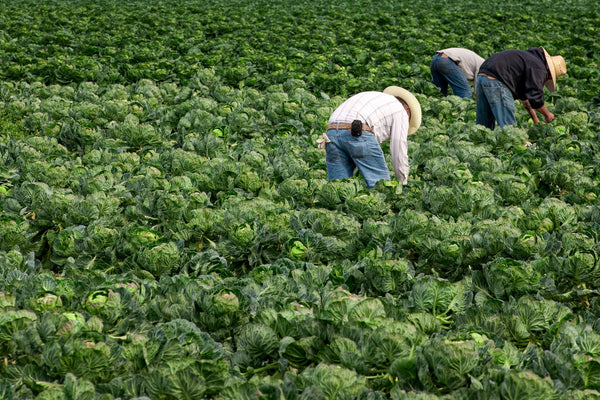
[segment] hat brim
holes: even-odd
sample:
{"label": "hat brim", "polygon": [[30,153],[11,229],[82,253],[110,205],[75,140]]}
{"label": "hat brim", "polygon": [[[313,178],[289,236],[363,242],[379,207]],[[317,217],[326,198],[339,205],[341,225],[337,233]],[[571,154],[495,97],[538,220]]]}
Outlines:
{"label": "hat brim", "polygon": [[552,58],[549,54],[544,48],[540,46],[540,49],[543,50],[548,67],[550,71],[551,77],[551,79],[547,80],[544,84],[548,89],[550,92],[554,92],[556,88],[556,67]]}
{"label": "hat brim", "polygon": [[409,107],[411,116],[410,117],[408,135],[414,134],[421,124],[422,116],[421,107],[419,102],[415,96],[407,90],[398,86],[389,86],[384,89],[383,93],[389,94],[395,97],[401,98]]}

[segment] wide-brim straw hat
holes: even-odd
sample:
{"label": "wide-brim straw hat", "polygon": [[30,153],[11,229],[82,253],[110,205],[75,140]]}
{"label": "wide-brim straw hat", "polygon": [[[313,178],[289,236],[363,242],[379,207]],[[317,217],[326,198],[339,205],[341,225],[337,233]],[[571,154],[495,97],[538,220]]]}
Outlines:
{"label": "wide-brim straw hat", "polygon": [[550,56],[548,52],[544,48],[540,46],[540,49],[544,51],[545,57],[551,74],[551,78],[545,82],[545,86],[547,87],[550,92],[554,92],[556,88],[556,78],[566,74],[567,70],[565,61],[563,57],[559,55],[557,56]]}
{"label": "wide-brim straw hat", "polygon": [[383,93],[389,94],[395,97],[399,97],[406,103],[410,110],[410,115],[408,135],[414,134],[421,124],[422,116],[421,107],[419,102],[415,96],[407,90],[398,86],[389,86],[384,89]]}

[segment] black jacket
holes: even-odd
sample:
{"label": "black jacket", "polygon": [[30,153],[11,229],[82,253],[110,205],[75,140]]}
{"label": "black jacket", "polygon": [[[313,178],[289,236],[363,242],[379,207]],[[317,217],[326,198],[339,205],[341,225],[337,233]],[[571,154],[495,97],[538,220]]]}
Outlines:
{"label": "black jacket", "polygon": [[484,61],[480,68],[479,72],[496,78],[507,86],[515,99],[523,100],[527,99],[533,108],[536,109],[544,105],[543,93],[544,83],[551,78],[543,50],[533,47],[526,51],[522,50],[507,50],[496,53]]}

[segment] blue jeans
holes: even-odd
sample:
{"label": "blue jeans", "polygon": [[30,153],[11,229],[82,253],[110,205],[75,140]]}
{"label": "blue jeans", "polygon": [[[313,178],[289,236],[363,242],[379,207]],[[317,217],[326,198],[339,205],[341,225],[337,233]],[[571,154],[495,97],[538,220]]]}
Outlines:
{"label": "blue jeans", "polygon": [[468,98],[472,99],[472,89],[467,79],[456,63],[449,58],[436,54],[433,58],[430,67],[433,83],[440,88],[443,96],[448,96],[448,84],[452,89],[454,95],[464,98]]}
{"label": "blue jeans", "polygon": [[476,80],[476,124],[483,125],[494,130],[496,122],[501,127],[508,125],[517,125],[515,114],[515,104],[513,96],[511,92],[503,83],[496,79],[491,79],[485,76],[478,76]]}
{"label": "blue jeans", "polygon": [[345,129],[337,130],[333,129],[326,132],[331,142],[326,144],[326,159],[328,179],[333,180],[347,178],[353,176],[354,169],[358,168],[364,179],[368,188],[372,189],[378,180],[390,180],[390,175],[382,149],[376,138],[371,132],[363,131],[362,135],[358,137],[353,136],[349,130]]}

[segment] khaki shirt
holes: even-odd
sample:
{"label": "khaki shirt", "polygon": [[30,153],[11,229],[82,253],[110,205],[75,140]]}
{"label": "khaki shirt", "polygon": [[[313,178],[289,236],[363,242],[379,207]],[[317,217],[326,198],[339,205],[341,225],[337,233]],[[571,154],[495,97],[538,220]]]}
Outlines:
{"label": "khaki shirt", "polygon": [[438,52],[446,54],[450,59],[456,63],[459,68],[463,73],[468,81],[472,81],[474,82],[478,74],[479,69],[481,65],[485,60],[476,53],[470,50],[462,48],[446,48],[448,49],[438,50]]}

